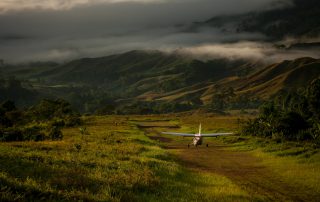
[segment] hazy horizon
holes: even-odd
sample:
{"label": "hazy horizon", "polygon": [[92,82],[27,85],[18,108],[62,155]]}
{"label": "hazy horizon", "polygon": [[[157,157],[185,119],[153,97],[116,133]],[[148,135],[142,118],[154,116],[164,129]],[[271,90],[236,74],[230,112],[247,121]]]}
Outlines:
{"label": "hazy horizon", "polygon": [[[184,49],[189,52],[196,53],[202,53],[210,47],[220,47],[227,43],[221,50],[233,50],[231,57],[237,57],[236,49],[241,44],[250,44],[246,47],[248,54],[239,54],[246,57],[250,56],[251,52],[262,52],[270,51],[270,46],[262,43],[255,44],[251,41],[259,41],[267,37],[260,33],[224,33],[215,28],[205,28],[194,31],[187,30],[194,22],[205,21],[215,16],[239,14],[254,11],[279,8],[292,5],[290,0],[230,0],[226,1],[220,0],[176,0],[172,1],[164,0],[86,0],[66,1],[55,0],[40,2],[35,0],[23,1],[16,1],[6,1],[0,3],[0,26],[5,28],[0,31],[0,57],[8,62],[44,61],[48,60],[61,62],[83,57],[97,57],[134,50],[148,50],[152,49],[168,51],[173,51],[177,49]],[[269,46],[267,50],[259,48]],[[204,53],[208,55],[215,55],[208,53]]]}

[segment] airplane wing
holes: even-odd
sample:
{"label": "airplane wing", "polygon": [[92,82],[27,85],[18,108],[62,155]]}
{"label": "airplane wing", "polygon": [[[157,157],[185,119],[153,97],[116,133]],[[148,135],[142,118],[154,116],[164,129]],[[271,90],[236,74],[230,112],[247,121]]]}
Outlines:
{"label": "airplane wing", "polygon": [[201,134],[202,137],[213,137],[224,136],[233,135],[233,133],[214,133],[212,134]]}
{"label": "airplane wing", "polygon": [[162,134],[167,134],[176,136],[189,137],[193,137],[196,135],[194,134],[181,133],[167,132],[162,132]]}

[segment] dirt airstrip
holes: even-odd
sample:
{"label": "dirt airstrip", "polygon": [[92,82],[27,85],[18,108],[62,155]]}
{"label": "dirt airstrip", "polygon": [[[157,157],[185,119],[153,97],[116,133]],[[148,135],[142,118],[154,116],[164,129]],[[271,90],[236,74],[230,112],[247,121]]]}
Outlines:
{"label": "dirt airstrip", "polygon": [[169,152],[175,155],[182,165],[197,172],[205,172],[218,174],[226,177],[233,181],[236,184],[249,193],[262,196],[268,200],[273,201],[317,201],[318,197],[311,192],[307,187],[302,187],[298,185],[286,183],[283,179],[269,168],[261,164],[262,160],[245,151],[232,151],[231,146],[211,141],[209,147],[204,146],[187,148],[188,143],[190,143],[191,139],[186,138],[177,142],[177,141],[167,137],[163,137],[157,130],[153,130],[151,126],[147,128],[141,128],[150,139],[160,141]]}

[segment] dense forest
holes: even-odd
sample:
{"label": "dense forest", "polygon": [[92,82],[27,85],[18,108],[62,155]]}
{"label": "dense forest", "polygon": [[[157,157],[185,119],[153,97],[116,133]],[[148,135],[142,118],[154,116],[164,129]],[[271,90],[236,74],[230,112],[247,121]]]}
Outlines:
{"label": "dense forest", "polygon": [[244,125],[242,132],[244,134],[250,134],[256,136],[276,139],[279,141],[285,140],[296,141],[311,141],[320,146],[320,77],[311,82],[306,88],[302,88],[297,91],[290,92],[286,91],[281,92],[272,100],[266,103],[260,108],[261,110],[259,117],[248,121]]}

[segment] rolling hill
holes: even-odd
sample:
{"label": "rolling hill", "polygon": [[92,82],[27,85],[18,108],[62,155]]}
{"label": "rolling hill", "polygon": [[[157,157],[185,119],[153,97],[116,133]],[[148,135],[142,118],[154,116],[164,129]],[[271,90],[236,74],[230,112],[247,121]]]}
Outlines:
{"label": "rolling hill", "polygon": [[169,54],[158,51],[130,51],[130,52],[98,58],[88,58],[72,61],[56,68],[42,73],[35,76],[43,78],[52,83],[74,84],[94,86],[98,85],[106,90],[129,97],[135,97],[148,92],[164,94],[186,88],[204,82],[214,82],[226,77],[240,75],[252,70],[254,65],[242,60],[233,60],[219,59],[207,61],[201,61],[175,54]]}
{"label": "rolling hill", "polygon": [[139,102],[158,103],[171,103],[190,104],[200,107],[211,103],[217,94],[230,89],[234,95],[240,98],[266,100],[283,90],[290,91],[306,86],[314,79],[320,76],[320,60],[311,58],[301,58],[269,65],[263,65],[263,63],[241,60],[213,59],[215,60],[202,61],[176,54],[170,54],[157,51],[131,51],[126,53],[97,58],[87,58],[76,60],[40,71],[36,74],[25,74],[25,78],[20,74],[21,79],[33,81],[32,86],[42,97],[63,97],[75,105],[81,111],[93,111],[100,107],[108,105],[125,105]]}

